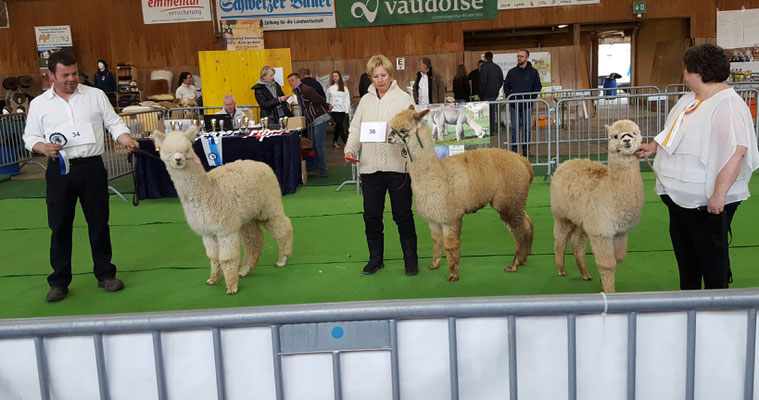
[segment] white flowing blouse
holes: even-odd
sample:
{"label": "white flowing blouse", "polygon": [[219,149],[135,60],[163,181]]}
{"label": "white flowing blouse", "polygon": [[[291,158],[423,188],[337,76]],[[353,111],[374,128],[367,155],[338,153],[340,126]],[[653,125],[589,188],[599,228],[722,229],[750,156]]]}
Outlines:
{"label": "white flowing blouse", "polygon": [[666,151],[661,145],[664,133],[669,132],[686,106],[694,102],[696,95],[692,92],[684,95],[671,110],[663,131],[655,140],[659,143],[654,163],[658,178],[655,189],[657,194],[670,196],[674,203],[684,208],[695,208],[707,205],[714,191],[717,176],[739,146],[747,146],[747,153],[743,160],[739,175],[728,191],[726,198],[726,204],[744,200],[750,196],[748,185],[753,171],[759,168],[759,153],[750,111],[744,100],[731,88],[721,91],[704,101],[689,113],[681,115],[682,121],[672,136],[674,139]]}
{"label": "white flowing blouse", "polygon": [[344,86],[344,91],[340,92],[337,84],[332,84],[328,89],[326,93],[327,97],[326,101],[333,106],[332,112],[339,112],[348,113],[350,110],[350,94],[347,86],[348,85]]}

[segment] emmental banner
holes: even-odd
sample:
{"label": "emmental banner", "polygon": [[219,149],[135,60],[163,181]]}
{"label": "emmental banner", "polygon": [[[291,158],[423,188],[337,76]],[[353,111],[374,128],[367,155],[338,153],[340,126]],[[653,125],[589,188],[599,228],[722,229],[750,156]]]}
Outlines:
{"label": "emmental banner", "polygon": [[336,3],[337,24],[339,28],[427,23],[487,19],[497,19],[497,0],[345,0]]}

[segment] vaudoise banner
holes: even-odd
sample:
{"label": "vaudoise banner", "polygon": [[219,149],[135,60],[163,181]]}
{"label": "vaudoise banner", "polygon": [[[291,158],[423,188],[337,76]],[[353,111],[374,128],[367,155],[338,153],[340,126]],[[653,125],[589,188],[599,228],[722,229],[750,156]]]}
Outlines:
{"label": "vaudoise banner", "polygon": [[487,19],[493,19],[497,18],[496,2],[492,0],[340,0],[336,5],[337,23],[339,28],[426,23]]}

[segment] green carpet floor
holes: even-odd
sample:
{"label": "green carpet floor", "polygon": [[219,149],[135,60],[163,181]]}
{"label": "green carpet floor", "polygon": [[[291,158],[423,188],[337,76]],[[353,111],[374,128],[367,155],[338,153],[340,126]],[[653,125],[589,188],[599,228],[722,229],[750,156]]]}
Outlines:
{"label": "green carpet floor", "polygon": [[[143,200],[137,208],[111,195],[111,231],[115,263],[127,288],[121,292],[109,293],[97,288],[91,265],[86,225],[80,209],[75,221],[73,263],[74,277],[68,297],[62,302],[50,304],[44,302],[49,271],[49,239],[44,198],[37,196],[8,196],[14,189],[3,188],[22,181],[0,182],[0,261],[0,318],[13,318],[196,309],[267,305],[368,300],[576,293],[594,293],[602,290],[592,255],[586,256],[593,281],[582,281],[570,254],[566,257],[567,277],[557,277],[553,251],[552,220],[549,202],[549,182],[538,177],[532,185],[527,210],[535,225],[533,251],[525,266],[514,273],[503,272],[513,255],[514,241],[493,210],[488,207],[464,218],[460,282],[447,282],[447,263],[437,270],[424,268],[431,260],[432,244],[426,222],[416,219],[421,271],[416,277],[405,277],[397,232],[387,205],[385,216],[386,268],[371,276],[362,275],[361,270],[368,257],[363,230],[362,197],[355,195],[355,185],[335,192],[339,172],[333,168],[320,186],[317,178],[283,199],[285,210],[292,221],[295,233],[294,252],[285,268],[273,268],[277,255],[276,244],[268,234],[259,266],[239,282],[239,294],[228,297],[222,280],[218,286],[204,286],[210,270],[201,239],[186,225],[179,199]],[[617,292],[678,290],[678,276],[667,228],[667,209],[653,192],[654,175],[645,172],[646,201],[641,222],[630,234],[628,258],[617,268],[616,283]],[[736,288],[759,286],[759,270],[755,267],[759,252],[759,202],[750,198],[740,206],[733,224],[731,258]],[[751,188],[754,193],[759,193],[759,180],[755,177]],[[336,183],[326,184],[331,177]]]}

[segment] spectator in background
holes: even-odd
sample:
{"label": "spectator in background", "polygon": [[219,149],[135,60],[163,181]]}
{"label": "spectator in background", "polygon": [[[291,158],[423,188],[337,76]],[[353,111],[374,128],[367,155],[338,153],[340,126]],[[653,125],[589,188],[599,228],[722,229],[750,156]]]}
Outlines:
{"label": "spectator in background", "polygon": [[309,86],[315,90],[321,97],[326,99],[326,94],[322,86],[315,78],[311,77],[310,70],[307,68],[300,68],[299,71],[299,75],[301,78],[301,82]]}
{"label": "spectator in background", "polygon": [[416,75],[416,79],[413,86],[413,93],[415,102],[420,105],[437,104],[445,103],[445,85],[442,76],[432,68],[431,61],[428,57],[422,57],[418,63],[418,71]]}
{"label": "spectator in background", "polygon": [[274,80],[275,70],[270,66],[265,66],[261,69],[259,81],[250,89],[254,90],[256,100],[260,108],[260,118],[266,117],[270,118],[269,126],[279,126],[279,118],[287,116],[288,117],[294,116],[293,115],[286,101],[292,96],[284,94],[280,85]]}
{"label": "spectator in background", "polygon": [[291,73],[288,77],[288,81],[297,99],[306,118],[307,123],[312,133],[311,139],[313,143],[315,163],[316,163],[315,172],[311,177],[324,177],[328,176],[325,148],[325,138],[328,125],[330,119],[329,110],[333,109],[326,101],[326,99],[318,94],[315,90],[302,81],[298,73]]}
{"label": "spectator in background", "polygon": [[190,72],[182,72],[179,77],[178,85],[179,85],[176,91],[175,98],[180,99],[184,102],[190,99],[195,99],[197,95],[196,93],[196,89],[194,85],[194,79]]}
{"label": "spectator in background", "polygon": [[471,96],[479,96],[479,84],[480,80],[479,78],[480,74],[480,70],[485,61],[481,60],[478,60],[477,68],[469,73],[468,77],[471,84]]}
{"label": "spectator in background", "polygon": [[94,85],[89,81],[89,77],[85,73],[81,72],[79,74],[79,83],[87,86],[94,87]]}
{"label": "spectator in background", "polygon": [[226,94],[223,99],[223,109],[215,113],[215,115],[229,115],[232,120],[232,124],[234,129],[239,129],[241,125],[241,121],[245,115],[243,111],[236,108],[236,102],[234,96],[230,94]]}
{"label": "spectator in background", "polygon": [[456,76],[454,77],[453,84],[454,99],[458,102],[464,102],[468,101],[470,94],[469,77],[467,76],[466,69],[464,64],[460,64],[457,69]]}
{"label": "spectator in background", "polygon": [[[517,93],[534,93],[511,97],[516,100],[533,99],[537,97],[536,92],[540,92],[541,88],[540,76],[538,72],[529,61],[529,51],[525,49],[520,49],[517,54],[517,65],[508,71],[507,75],[504,81],[504,95],[508,98],[509,95]],[[512,151],[516,152],[518,147],[517,143],[521,143],[522,147],[522,154],[527,157],[529,154],[529,143],[531,140],[531,124],[532,104],[528,103],[512,103],[510,107],[511,123],[512,127],[511,134]],[[524,130],[524,136],[519,140],[521,130]]]}
{"label": "spectator in background", "polygon": [[331,78],[331,85],[327,91],[327,102],[332,106],[331,115],[336,125],[332,145],[336,149],[340,148],[337,142],[340,136],[344,143],[347,143],[347,128],[346,124],[350,109],[350,96],[348,88],[344,83],[342,75],[339,71],[333,71]]}
{"label": "spectator in background", "polygon": [[[485,52],[484,57],[485,61],[481,67],[479,76],[480,80],[479,87],[479,96],[481,101],[496,101],[503,82],[503,73],[500,66],[496,65],[493,61],[493,52]],[[496,117],[499,107],[495,104],[490,104],[490,134],[494,135],[496,131]]]}
{"label": "spectator in background", "polygon": [[361,97],[363,97],[368,91],[369,86],[373,83],[372,82],[369,76],[365,71],[360,77],[358,89],[360,98]]}

